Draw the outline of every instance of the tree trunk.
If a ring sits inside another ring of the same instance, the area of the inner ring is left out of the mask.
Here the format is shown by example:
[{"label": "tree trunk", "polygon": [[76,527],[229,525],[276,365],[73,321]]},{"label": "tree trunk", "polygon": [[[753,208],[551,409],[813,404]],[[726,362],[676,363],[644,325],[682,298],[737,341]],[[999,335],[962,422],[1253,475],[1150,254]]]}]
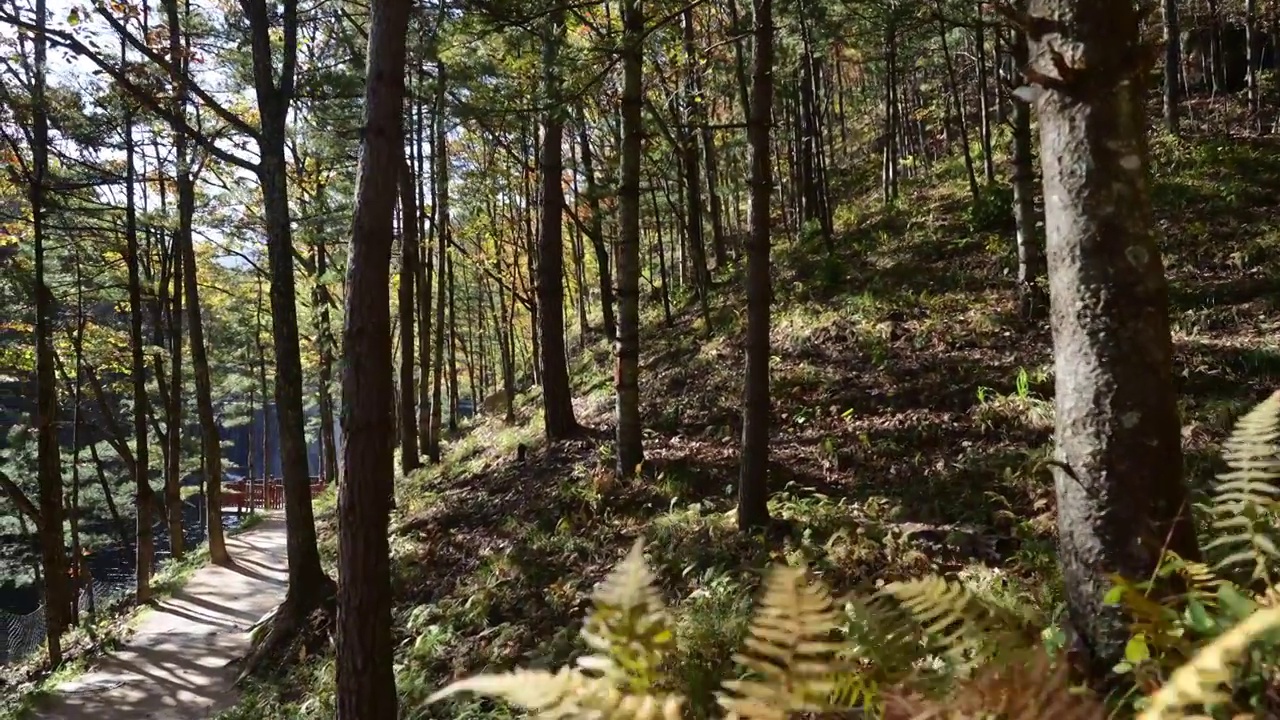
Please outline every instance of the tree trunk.
[{"label": "tree trunk", "polygon": [[[358,174],[343,337],[343,470],[339,493],[339,578],[336,650],[337,718],[343,720],[396,717],[398,713],[393,661],[392,610],[388,525],[394,479],[393,438],[394,395],[390,303],[390,255],[394,237],[394,212],[398,186],[403,207],[403,239],[405,264],[417,242],[411,173],[404,159],[401,123],[409,0],[374,0],[369,26],[365,121]],[[410,381],[401,383],[401,395],[413,398],[412,328],[401,344]],[[402,269],[402,284],[408,274],[410,290],[401,289],[401,301],[408,295],[408,310],[401,309],[401,331],[413,325],[411,268]],[[411,437],[416,445],[412,400],[407,400],[402,411],[402,442]],[[416,446],[410,446],[408,459],[417,462]]]},{"label": "tree trunk", "polygon": [[[293,259],[292,224],[288,193],[288,168],[285,151],[287,119],[294,88],[298,24],[297,0],[286,0],[270,14],[280,17],[282,48],[271,41],[272,23],[266,3],[240,0],[249,23],[255,91],[261,119],[257,174],[261,187],[267,239],[273,341],[275,361],[275,403],[279,434],[279,449],[287,528],[288,590],[270,628],[243,671],[249,673],[299,633],[305,618],[314,609],[329,609],[335,587],[321,567],[310,490],[310,476],[303,407],[304,381],[301,364]],[[281,58],[279,72],[274,68],[276,56]]]},{"label": "tree trunk", "polygon": [[[33,170],[29,189],[33,231],[35,272],[37,399],[34,422],[37,436],[37,466],[41,523],[40,530],[44,583],[46,635],[50,665],[55,668],[62,663],[61,635],[69,620],[67,614],[70,604],[67,582],[65,549],[63,535],[63,490],[56,424],[59,411],[54,363],[53,332],[53,295],[45,280],[45,190],[48,179],[48,117],[45,96],[48,37],[42,32],[35,35],[33,94],[33,132],[32,136]],[[43,29],[47,21],[45,0],[35,0],[36,24]],[[140,344],[134,347],[140,353]]]},{"label": "tree trunk", "polygon": [[[426,121],[424,68],[420,64],[417,75],[418,95],[415,102],[416,116],[414,145],[416,149],[417,204],[418,216],[416,220],[422,261],[418,265],[419,275],[416,285],[418,296],[418,354],[420,362],[420,379],[418,387],[418,417],[419,451],[427,455],[431,446],[431,399],[430,368],[431,346],[430,335],[432,290],[434,259],[431,242],[434,236],[428,233],[425,192],[427,172],[425,138],[429,137],[431,130]],[[431,231],[436,229],[432,222]]]},{"label": "tree trunk", "polygon": [[1247,71],[1246,78],[1247,94],[1250,111],[1253,117],[1252,121],[1256,129],[1260,128],[1260,91],[1258,73],[1261,62],[1260,55],[1263,49],[1264,40],[1259,33],[1257,18],[1256,0],[1245,0],[1246,46],[1246,59]]},{"label": "tree trunk", "polygon": [[[1033,141],[1031,125],[1031,109],[1028,103],[1015,96],[1012,100],[1012,171],[1011,175],[1018,264],[1017,277],[1020,316],[1026,321],[1047,316],[1048,301],[1044,280],[1046,271],[1044,249],[1038,233],[1035,206],[1036,180],[1033,161]],[[1012,49],[1015,65],[1020,68],[1025,67],[1028,61],[1028,42],[1025,33],[1019,32],[1015,38]]]},{"label": "tree trunk", "polygon": [[185,541],[182,523],[181,471],[183,410],[182,357],[182,304],[183,280],[181,246],[178,236],[183,230],[179,229],[172,239],[172,303],[169,309],[169,341],[171,352],[170,394],[167,410],[167,436],[168,452],[164,491],[171,558],[180,559],[185,555]]},{"label": "tree trunk", "polygon": [[623,479],[635,475],[643,459],[642,430],[639,406],[639,313],[640,245],[640,169],[642,149],[642,85],[644,20],[640,0],[624,0],[622,7],[623,33],[622,141],[619,192],[618,291],[619,299],[619,323],[617,340],[615,344],[616,360],[615,378],[616,410],[617,475]]},{"label": "tree trunk", "polygon": [[589,239],[592,245],[598,269],[598,282],[601,295],[601,306],[606,338],[612,340],[617,337],[617,323],[614,310],[615,301],[611,273],[610,254],[605,242],[600,204],[600,190],[596,182],[593,155],[584,120],[580,120],[581,127],[579,136],[583,173],[585,177],[587,199],[591,214]]},{"label": "tree trunk", "polygon": [[153,571],[154,543],[152,522],[153,492],[149,479],[149,450],[147,419],[150,404],[146,386],[145,341],[143,334],[140,264],[135,192],[136,177],[134,164],[133,115],[131,104],[127,102],[124,119],[126,179],[126,259],[128,270],[131,346],[131,368],[133,376],[134,470],[136,514],[136,598],[139,604],[148,602],[151,597],[150,579]]},{"label": "tree trunk", "polygon": [[574,415],[564,339],[564,287],[562,279],[563,253],[562,191],[564,106],[561,101],[560,48],[564,40],[566,9],[557,5],[549,14],[544,32],[542,56],[544,92],[548,107],[545,115],[541,158],[542,216],[538,247],[537,281],[539,337],[542,355],[542,378],[545,432],[549,442],[564,439],[576,434],[579,426]]},{"label": "tree trunk", "polygon": [[943,60],[947,76],[949,92],[956,114],[968,184],[972,200],[978,198],[978,188],[973,161],[965,109],[960,93],[959,85],[947,39],[948,29],[940,0],[935,0],[936,13]]},{"label": "tree trunk", "polygon": [[986,53],[986,25],[980,4],[975,29],[975,38],[977,65],[977,88],[979,96],[980,134],[983,152],[984,176],[987,185],[994,184],[995,178],[994,159],[992,149],[992,130],[989,107],[987,58]]},{"label": "tree trunk", "polygon": [[1056,473],[1059,540],[1069,617],[1091,679],[1101,686],[1124,657],[1130,628],[1120,608],[1103,602],[1114,572],[1126,578],[1151,578],[1164,546],[1190,560],[1200,557],[1182,473],[1179,423],[1172,369],[1167,284],[1152,228],[1138,12],[1133,4],[1099,0],[1032,0],[1031,17],[1055,18],[1054,29],[1030,41],[1032,64],[1043,73],[1059,76],[1050,54],[1073,48],[1058,62],[1076,70],[1044,90],[1037,104],[1040,121],[1055,369]]},{"label": "tree trunk", "polygon": [[446,254],[446,270],[448,313],[447,332],[448,342],[448,375],[449,397],[449,415],[448,426],[451,433],[456,433],[458,429],[459,388],[457,358],[459,339],[457,329],[455,296],[454,253],[451,251]]},{"label": "tree trunk", "polygon": [[444,357],[446,288],[445,277],[447,266],[448,240],[450,235],[448,171],[449,167],[444,101],[446,90],[446,80],[445,67],[442,61],[437,61],[437,84],[434,157],[436,164],[434,183],[436,198],[435,207],[438,244],[438,269],[435,326],[436,332],[435,340],[431,411],[431,433],[428,455],[433,464],[441,461],[440,437],[443,418],[442,409],[442,390]]},{"label": "tree trunk", "polygon": [[770,200],[772,181],[770,150],[770,126],[773,97],[773,53],[774,33],[771,0],[755,0],[755,37],[756,53],[753,74],[752,109],[748,131],[752,162],[751,173],[751,213],[746,275],[747,313],[744,408],[738,505],[738,525],[744,532],[765,526],[769,522],[768,499],[769,430],[771,419],[769,378],[771,281],[770,258]]},{"label": "tree trunk", "polygon": [[[418,260],[417,209],[413,175],[410,163],[402,157],[398,174],[401,211],[401,255],[400,286],[398,291],[401,359],[399,373],[400,386],[399,423],[401,466],[403,472],[407,474],[421,467],[418,445],[416,400],[414,331],[416,323],[415,306],[415,283]],[[382,0],[395,5],[404,0]],[[370,82],[369,94],[373,92],[374,83]],[[405,84],[401,76],[400,85]],[[403,96],[403,86],[399,92]]]},{"label": "tree trunk", "polygon": [[324,280],[328,270],[327,250],[323,238],[317,238],[313,249],[316,277],[313,302],[316,308],[318,359],[318,409],[320,416],[321,457],[322,473],[327,482],[336,482],[340,476],[336,436],[334,403],[332,393],[332,381],[334,344],[330,313],[333,302]]},{"label": "tree trunk", "polygon": [[1178,0],[1163,0],[1163,25],[1165,48],[1165,65],[1163,73],[1163,118],[1167,131],[1176,136],[1179,132],[1180,119],[1179,96],[1179,70],[1181,66],[1181,57]]}]

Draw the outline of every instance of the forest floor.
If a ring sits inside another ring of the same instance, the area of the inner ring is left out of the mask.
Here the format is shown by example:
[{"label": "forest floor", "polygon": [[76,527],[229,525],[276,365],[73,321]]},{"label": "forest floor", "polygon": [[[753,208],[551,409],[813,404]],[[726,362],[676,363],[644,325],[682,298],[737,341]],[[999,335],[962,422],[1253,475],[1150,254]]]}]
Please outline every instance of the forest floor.
[{"label": "forest floor", "polygon": [[[886,208],[873,195],[875,162],[836,184],[838,236],[829,252],[819,241],[776,240],[770,511],[790,528],[783,538],[743,537],[734,522],[740,417],[743,305],[739,264],[719,269],[710,328],[687,298],[678,298],[670,324],[657,313],[647,316],[642,334],[642,398],[646,456],[641,480],[623,485],[613,482],[611,353],[603,341],[580,347],[571,368],[582,438],[546,447],[537,388],[519,398],[516,424],[484,418],[449,440],[445,462],[401,480],[391,541],[402,717],[476,720],[515,717],[506,708],[478,700],[425,707],[425,697],[453,678],[478,671],[566,664],[582,647],[577,633],[593,587],[639,535],[646,539],[650,562],[678,619],[679,647],[667,670],[702,718],[745,630],[760,572],[773,560],[802,560],[837,593],[872,589],[883,581],[939,572],[990,598],[1040,615],[1048,628],[1061,610],[1052,480],[1046,466],[1053,426],[1053,363],[1048,325],[1017,319],[1007,196],[989,188],[973,203],[956,159],[924,181],[905,181],[900,202]],[[1188,479],[1199,489],[1219,470],[1218,448],[1237,417],[1280,385],[1280,280],[1280,142],[1273,138],[1206,136],[1189,139],[1153,138],[1153,202],[1171,288],[1171,318]],[[227,719],[332,717],[333,658],[314,656],[288,677],[254,686]],[[330,497],[318,512],[323,549],[332,563],[335,520]],[[515,461],[520,442],[532,448],[526,464]]]},{"label": "forest floor", "polygon": [[192,720],[208,717],[234,704],[238,696],[231,686],[237,669],[229,664],[241,657],[249,647],[249,628],[283,598],[287,572],[284,516],[270,513],[260,525],[226,539],[233,566],[206,565],[189,576],[182,587],[139,614],[130,636],[118,648],[93,661],[87,671],[48,690],[23,717],[33,720]]}]

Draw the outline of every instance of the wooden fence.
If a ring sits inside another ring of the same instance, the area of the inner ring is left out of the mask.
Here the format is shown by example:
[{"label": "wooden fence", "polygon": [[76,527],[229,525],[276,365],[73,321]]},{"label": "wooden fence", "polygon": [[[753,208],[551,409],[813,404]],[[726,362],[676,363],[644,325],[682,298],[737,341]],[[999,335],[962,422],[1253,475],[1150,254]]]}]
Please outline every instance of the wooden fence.
[{"label": "wooden fence", "polygon": [[[226,509],[234,509],[238,512],[255,509],[274,510],[284,508],[284,488],[280,480],[272,479],[265,482],[259,479],[223,482],[221,496],[221,508]],[[326,488],[327,484],[317,477],[311,477],[310,492],[313,499]]]}]

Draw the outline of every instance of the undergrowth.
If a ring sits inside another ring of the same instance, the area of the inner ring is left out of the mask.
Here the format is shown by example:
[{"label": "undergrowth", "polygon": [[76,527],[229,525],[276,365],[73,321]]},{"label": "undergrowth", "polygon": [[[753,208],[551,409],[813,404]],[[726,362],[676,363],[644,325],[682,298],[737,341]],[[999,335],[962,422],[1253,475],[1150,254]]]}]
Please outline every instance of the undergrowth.
[{"label": "undergrowth", "polygon": [[[744,308],[739,263],[718,268],[710,338],[696,307],[677,306],[668,326],[656,302],[643,304],[641,392],[646,456],[640,480],[620,486],[612,479],[610,347],[603,341],[589,343],[570,361],[578,419],[590,430],[580,439],[548,447],[543,440],[537,388],[517,397],[515,424],[484,417],[445,445],[445,461],[399,481],[392,539],[397,678],[405,718],[502,718],[518,716],[510,707],[481,699],[425,703],[446,681],[488,669],[564,667],[586,650],[579,633],[593,590],[639,536],[675,632],[660,690],[685,694],[684,711],[697,718],[713,716],[721,680],[734,673],[733,654],[747,634],[765,566],[806,566],[810,578],[851,597],[874,597],[895,583],[936,574],[985,605],[1039,618],[1044,664],[1062,645],[1052,483],[1046,465],[1051,445],[1054,381],[1048,329],[1019,320],[1012,279],[1015,259],[1010,235],[989,207],[972,207],[958,166],[937,168],[933,179],[904,179],[902,200],[886,207],[874,196],[838,205],[834,254],[812,239],[777,238],[772,373],[774,408],[770,513],[782,520],[780,537],[744,537],[734,524]],[[1280,188],[1280,153],[1270,139],[1153,138],[1154,198],[1171,285],[1171,308],[1188,480],[1207,501],[1223,464],[1218,451],[1236,419],[1259,401],[1252,388],[1280,385],[1274,286],[1265,270],[1280,260],[1280,223],[1270,199]],[[332,717],[333,660],[315,656],[282,682],[253,686],[228,719]],[[1051,673],[1052,664],[976,673],[969,686],[989,689]],[[325,561],[335,560],[333,507],[320,503],[317,510]],[[1139,662],[1133,671],[1135,701],[1152,691],[1149,667]],[[1175,666],[1149,642],[1164,682]],[[917,709],[927,696],[895,699]],[[529,447],[527,462],[516,462],[518,445]]]}]

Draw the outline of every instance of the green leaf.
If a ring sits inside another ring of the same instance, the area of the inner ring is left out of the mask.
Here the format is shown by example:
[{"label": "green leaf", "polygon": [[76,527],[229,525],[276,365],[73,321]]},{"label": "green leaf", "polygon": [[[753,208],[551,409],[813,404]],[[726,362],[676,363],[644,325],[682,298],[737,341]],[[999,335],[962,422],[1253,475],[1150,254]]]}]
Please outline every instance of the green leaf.
[{"label": "green leaf", "polygon": [[1219,589],[1219,598],[1223,607],[1234,619],[1239,620],[1249,616],[1258,606],[1255,602],[1243,594],[1233,585],[1225,582]]},{"label": "green leaf", "polygon": [[1216,628],[1216,624],[1202,603],[1194,599],[1189,599],[1187,605],[1184,615],[1186,624],[1195,632],[1201,634],[1208,634],[1213,632]]},{"label": "green leaf", "polygon": [[1122,601],[1125,589],[1123,585],[1115,585],[1108,591],[1104,597],[1104,603],[1108,605],[1117,605]]},{"label": "green leaf", "polygon": [[75,7],[72,7],[69,12],[67,17],[67,21],[70,26],[76,26],[80,24],[81,20],[79,8]]},{"label": "green leaf", "polygon": [[1149,659],[1150,659],[1150,650],[1147,644],[1145,634],[1139,633],[1130,638],[1125,649],[1125,660],[1135,666]]}]

